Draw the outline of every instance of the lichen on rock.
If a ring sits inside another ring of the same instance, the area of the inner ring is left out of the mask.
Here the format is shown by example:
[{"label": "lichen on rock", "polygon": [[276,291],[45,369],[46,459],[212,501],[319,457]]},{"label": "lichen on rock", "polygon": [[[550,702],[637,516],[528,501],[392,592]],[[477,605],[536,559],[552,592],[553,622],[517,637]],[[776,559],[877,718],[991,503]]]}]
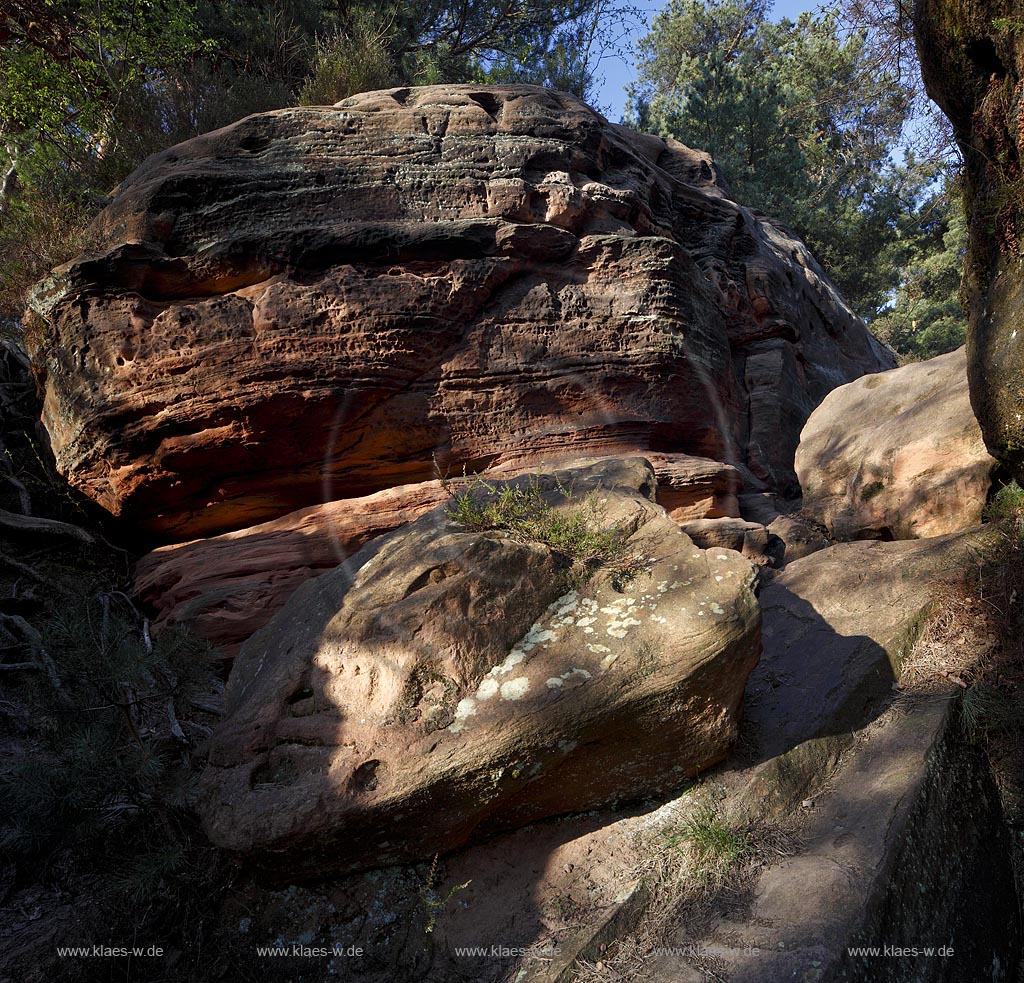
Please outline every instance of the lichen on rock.
[{"label": "lichen on rock", "polygon": [[557,488],[570,483],[582,495],[600,488],[604,521],[631,529],[627,547],[651,558],[648,570],[619,591],[604,577],[566,591],[563,560],[550,547],[507,539],[500,531],[465,532],[443,506],[364,549],[351,564],[302,586],[273,621],[245,644],[229,678],[226,717],[215,735],[203,782],[202,815],[212,841],[266,866],[302,876],[422,858],[456,847],[478,830],[513,827],[550,816],[668,792],[724,756],[736,735],[736,716],[744,685],[760,651],[760,619],[750,562],[730,550],[701,551],[652,500],[653,472],[646,460],[610,461],[546,477],[552,508],[572,507]]}]

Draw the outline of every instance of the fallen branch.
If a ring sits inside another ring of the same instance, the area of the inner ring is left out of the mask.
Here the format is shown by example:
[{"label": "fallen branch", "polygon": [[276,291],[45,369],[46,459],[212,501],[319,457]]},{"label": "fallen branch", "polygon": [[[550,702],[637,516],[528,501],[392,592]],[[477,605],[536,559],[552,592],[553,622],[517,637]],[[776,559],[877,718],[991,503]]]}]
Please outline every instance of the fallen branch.
[{"label": "fallen branch", "polygon": [[17,615],[0,613],[0,626],[13,636],[8,626],[13,627],[26,641],[30,648],[34,659],[39,668],[45,672],[55,690],[61,693],[61,682],[54,663],[42,643],[42,639],[37,630],[33,627],[23,618]]},{"label": "fallen branch", "polygon": [[82,543],[92,545],[96,543],[96,539],[92,534],[77,526],[57,520],[21,515],[0,508],[0,528],[13,533],[20,533],[32,535],[48,535],[74,539]]},{"label": "fallen branch", "polygon": [[28,577],[41,585],[66,595],[71,595],[73,592],[40,572],[30,565],[14,559],[6,554],[0,553],[0,564],[24,576]]},{"label": "fallen branch", "polygon": [[205,713],[218,717],[223,717],[225,710],[223,696],[208,696],[206,697],[195,697],[189,700],[191,707]]}]

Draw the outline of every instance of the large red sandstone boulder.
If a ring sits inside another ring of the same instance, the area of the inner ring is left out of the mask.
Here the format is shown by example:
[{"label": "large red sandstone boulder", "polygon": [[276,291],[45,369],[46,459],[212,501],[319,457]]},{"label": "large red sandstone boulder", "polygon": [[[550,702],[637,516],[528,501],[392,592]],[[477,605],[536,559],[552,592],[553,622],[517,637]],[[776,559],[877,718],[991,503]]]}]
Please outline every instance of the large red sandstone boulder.
[{"label": "large red sandstone boulder", "polygon": [[273,621],[245,644],[229,678],[225,717],[215,734],[202,784],[200,815],[213,842],[291,879],[431,857],[465,842],[474,832],[526,824],[544,817],[667,793],[723,757],[736,734],[736,716],[746,681],[760,652],[760,619],[751,564],[732,550],[701,551],[653,501],[654,477],[648,462],[632,459],[515,481],[534,482],[569,527],[584,507],[588,530],[618,529],[627,537],[620,561],[644,570],[627,583],[602,574],[572,589],[565,584],[566,557],[539,542],[516,539],[501,530],[475,532],[451,519],[446,505],[364,548],[351,562],[300,587]]},{"label": "large red sandstone boulder", "polygon": [[796,492],[792,460],[802,422],[832,387],[893,364],[835,292],[803,245],[777,224],[734,203],[707,154],[611,124],[571,96],[532,87],[438,86],[364,93],[331,107],[289,109],[255,116],[152,156],[120,186],[95,225],[93,246],[38,287],[27,319],[29,348],[45,389],[44,417],[59,467],[72,484],[112,512],[176,541],[254,525],[300,508],[432,478],[436,461],[451,472],[497,464],[527,469],[542,460],[639,451],[693,454],[737,464],[764,490]]},{"label": "large red sandstone boulder", "polygon": [[988,453],[969,399],[966,350],[962,347],[955,352],[864,378],[834,390],[812,414],[803,431],[795,459],[803,490],[805,511],[824,525],[833,537],[843,539],[902,539],[935,537],[979,525],[997,463]]}]

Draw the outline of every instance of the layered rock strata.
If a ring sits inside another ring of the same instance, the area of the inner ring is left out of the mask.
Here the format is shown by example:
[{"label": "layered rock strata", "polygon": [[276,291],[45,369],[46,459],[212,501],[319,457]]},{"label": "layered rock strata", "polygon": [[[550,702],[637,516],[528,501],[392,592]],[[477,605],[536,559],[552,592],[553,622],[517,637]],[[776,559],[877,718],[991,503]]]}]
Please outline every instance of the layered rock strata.
[{"label": "layered rock strata", "polygon": [[332,107],[295,108],[257,115],[152,156],[120,186],[94,226],[89,252],[56,271],[34,294],[26,335],[45,394],[44,419],[59,467],[78,490],[167,542],[249,527],[299,509],[451,473],[505,465],[525,470],[544,461],[640,451],[697,455],[737,465],[764,490],[795,492],[792,459],[800,429],[813,407],[835,386],[893,363],[836,294],[805,246],[780,226],[734,202],[708,155],[611,124],[573,97],[533,87],[432,86],[362,93]]}]

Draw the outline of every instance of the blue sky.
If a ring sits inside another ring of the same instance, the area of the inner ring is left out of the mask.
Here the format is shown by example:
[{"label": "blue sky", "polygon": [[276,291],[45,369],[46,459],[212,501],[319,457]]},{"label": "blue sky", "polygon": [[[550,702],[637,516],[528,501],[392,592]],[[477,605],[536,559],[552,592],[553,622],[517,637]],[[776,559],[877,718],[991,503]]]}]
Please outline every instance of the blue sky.
[{"label": "blue sky", "polygon": [[[636,79],[635,52],[630,52],[624,59],[610,58],[601,65],[601,73],[605,79],[598,98],[598,108],[605,112],[610,120],[617,122],[621,119],[626,101],[626,87]],[[772,10],[772,19],[779,20],[785,17],[795,19],[800,12],[818,9],[820,5],[809,0],[776,0]],[[645,19],[633,33],[632,42],[646,34],[654,16],[668,0],[634,0],[634,4],[643,12]]]}]

